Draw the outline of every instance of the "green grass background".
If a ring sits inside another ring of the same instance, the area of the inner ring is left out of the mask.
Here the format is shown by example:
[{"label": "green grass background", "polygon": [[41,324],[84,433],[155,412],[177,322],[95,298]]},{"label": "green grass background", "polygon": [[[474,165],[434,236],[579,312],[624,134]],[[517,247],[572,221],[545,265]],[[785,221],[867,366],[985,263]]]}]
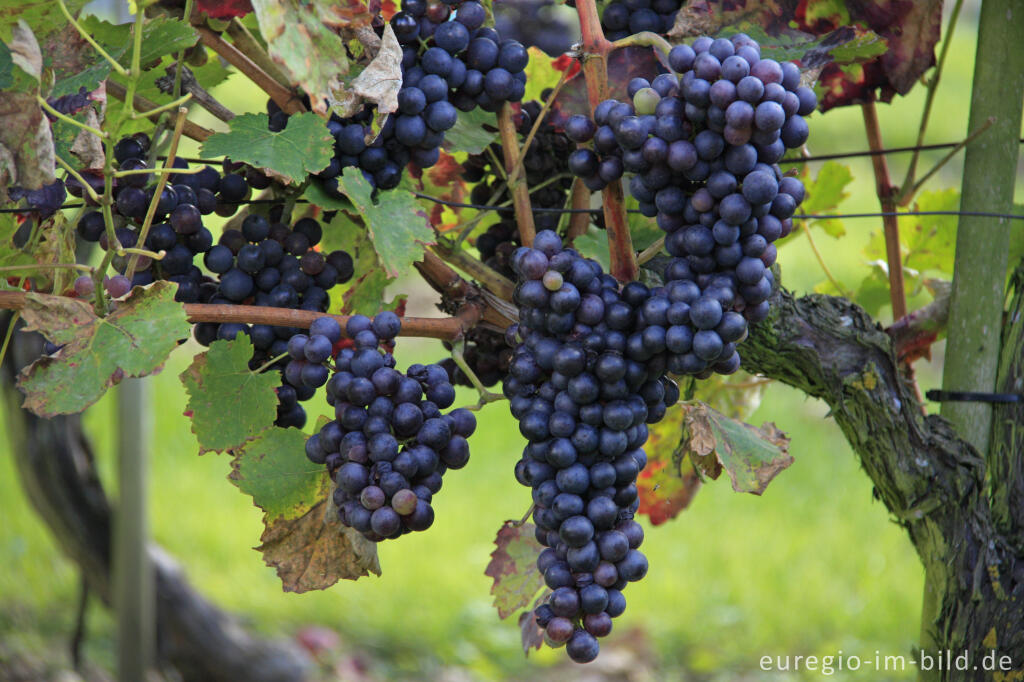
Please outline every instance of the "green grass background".
[{"label": "green grass background", "polygon": [[[776,677],[757,671],[762,654],[909,654],[918,634],[922,570],[906,535],[872,497],[872,486],[823,404],[784,386],[772,385],[750,422],[773,421],[791,436],[795,463],[775,480],[762,497],[733,493],[726,479],[704,486],[690,509],[673,522],[647,530],[648,577],[627,590],[629,606],[610,639],[641,630],[653,649],[652,664],[670,679],[800,679],[799,675]],[[503,520],[523,516],[530,494],[515,483],[511,471],[523,443],[502,402],[482,411],[469,467],[446,477],[433,529],[380,545],[383,576],[342,583],[326,591],[302,595],[284,594],[276,577],[253,549],[261,532],[260,512],[226,480],[230,460],[217,454],[200,457],[183,410],[186,400],[177,376],[198,348],[190,344],[177,350],[161,374],[149,379],[155,417],[150,506],[153,538],[181,562],[191,580],[205,594],[264,634],[289,636],[310,623],[337,630],[348,649],[368,654],[379,676],[421,678],[432,671],[458,666],[474,679],[531,678],[548,674],[534,668],[562,662],[562,653],[545,650],[524,660],[515,623],[499,621],[489,596],[490,580],[483,575],[495,533]],[[21,491],[6,440],[0,442],[0,657],[16,652],[60,661],[73,624],[78,582],[74,566],[63,558]],[[927,140],[954,141],[965,135],[976,28],[976,7],[967,3],[950,55]],[[868,273],[861,251],[878,220],[851,220],[841,241],[818,233],[815,238],[830,269],[851,289]],[[859,108],[852,107],[812,116],[810,150],[817,154],[867,148]],[[887,146],[914,144],[924,91],[919,87],[909,96],[878,107]],[[112,392],[85,415],[109,492],[116,492],[112,453],[116,425]],[[802,236],[780,251],[784,285],[798,292],[807,292],[825,278]],[[105,668],[113,665],[113,621],[94,603],[85,655]],[[869,160],[850,160],[855,179],[843,210],[878,211]],[[266,99],[236,75],[214,93],[237,111],[261,111]],[[438,359],[444,353],[437,342],[402,340],[398,354],[400,364]],[[958,187],[961,161],[958,157],[930,182],[929,188]],[[936,386],[941,365],[941,345],[933,364],[918,365],[922,387]],[[410,300],[410,314],[437,314],[423,292]],[[901,179],[908,155],[890,157],[893,178]],[[468,391],[460,391],[459,404],[475,400]],[[940,155],[927,154],[923,166]]]}]

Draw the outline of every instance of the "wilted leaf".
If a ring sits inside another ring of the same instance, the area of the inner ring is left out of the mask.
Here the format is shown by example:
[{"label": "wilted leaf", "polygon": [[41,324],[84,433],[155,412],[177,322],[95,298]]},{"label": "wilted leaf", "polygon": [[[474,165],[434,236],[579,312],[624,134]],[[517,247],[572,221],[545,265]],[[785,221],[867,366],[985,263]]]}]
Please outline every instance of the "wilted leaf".
[{"label": "wilted leaf", "polygon": [[733,489],[738,492],[748,492],[760,495],[775,476],[792,463],[793,459],[788,452],[789,439],[769,421],[759,428],[727,417],[699,401],[683,402],[684,435],[681,444],[683,451],[704,474],[715,480],[724,468],[731,478]]},{"label": "wilted leaf", "polygon": [[[478,108],[469,113],[459,112],[455,125],[445,133],[443,148],[450,152],[464,152],[471,155],[482,153],[497,137],[495,116]],[[489,130],[483,126],[490,126]]]},{"label": "wilted leaf", "polygon": [[544,586],[544,580],[536,565],[536,561],[543,548],[535,537],[535,526],[527,522],[517,527],[513,521],[506,521],[498,532],[494,542],[497,548],[491,553],[491,559],[484,574],[493,579],[491,593],[500,618],[506,618],[527,605]]},{"label": "wilted leaf", "polygon": [[300,430],[272,427],[237,451],[228,477],[242,492],[252,496],[254,505],[264,510],[264,528],[259,549],[266,564],[275,568],[285,591],[298,593],[330,587],[342,578],[355,580],[372,572],[381,575],[376,545],[355,531],[342,525],[332,501],[332,485],[326,470],[309,462],[304,453],[305,436]]},{"label": "wilted leaf", "polygon": [[422,210],[411,193],[397,189],[378,193],[377,202],[373,200],[371,187],[358,169],[346,168],[339,178],[338,188],[350,199],[367,226],[374,247],[378,254],[385,274],[392,278],[407,272],[413,263],[422,259],[424,246],[436,243],[426,213]]},{"label": "wilted leaf", "polygon": [[289,116],[286,129],[275,133],[268,129],[269,117],[265,114],[248,113],[234,118],[231,123],[231,131],[227,133],[216,133],[203,143],[201,154],[203,158],[229,157],[236,162],[245,162],[255,166],[271,170],[290,182],[300,182],[307,174],[322,171],[330,162],[333,151],[333,140],[323,120],[314,113],[306,113]]},{"label": "wilted leaf", "polygon": [[[40,40],[44,39],[49,34],[63,28],[67,23],[58,3],[53,0],[23,0],[16,2],[8,2],[0,3],[0,40],[7,42],[12,36],[14,28],[19,21],[24,21]],[[74,17],[86,3],[86,0],[65,0],[65,6]]]},{"label": "wilted leaf", "polygon": [[357,531],[342,525],[334,507],[329,500],[323,500],[300,517],[293,519],[279,519],[269,523],[261,537],[262,544],[258,547],[266,564],[275,568],[285,591],[300,593],[328,588],[341,579],[355,580],[371,573],[381,575],[376,544],[366,539]]},{"label": "wilted leaf", "polygon": [[518,618],[518,624],[520,628],[521,636],[521,644],[526,655],[528,656],[531,649],[540,649],[544,642],[543,630],[537,624],[534,614],[535,609],[547,600],[552,591],[546,589],[539,595],[530,608],[522,612]]},{"label": "wilted leaf", "polygon": [[51,342],[64,347],[53,356],[42,357],[20,373],[18,384],[26,396],[24,407],[43,417],[80,412],[97,400],[120,376],[141,377],[157,371],[181,338],[187,337],[190,327],[187,322],[183,305],[173,300],[177,286],[169,282],[159,281],[145,288],[136,287],[114,312],[102,318],[96,316],[90,304],[82,300],[56,296],[28,293],[22,315],[27,323],[26,329],[39,331]]},{"label": "wilted leaf", "polygon": [[7,43],[11,64],[10,88],[0,94],[0,149],[7,153],[0,153],[0,188],[5,182],[33,191],[54,182],[55,160],[50,125],[37,102],[42,71],[42,57],[39,46],[31,30],[23,20],[12,28],[12,37]]},{"label": "wilted leaf", "polygon": [[[849,167],[833,161],[826,161],[813,181],[805,181],[806,197],[799,209],[800,213],[805,215],[834,213],[841,202],[848,196],[845,189],[854,179]],[[819,226],[830,236],[837,238],[842,237],[846,232],[841,222],[836,219],[810,220],[810,227]]]},{"label": "wilted leaf", "polygon": [[403,56],[402,49],[390,24],[387,24],[383,33],[380,50],[371,62],[351,83],[351,89],[366,102],[375,103],[377,114],[388,114],[398,110],[398,93],[402,85],[402,76],[401,63]]},{"label": "wilted leaf", "polygon": [[253,5],[262,35],[266,41],[269,55],[281,65],[294,82],[301,86],[309,95],[314,111],[323,114],[328,110],[328,101],[334,101],[344,78],[349,72],[349,61],[344,40],[337,34],[335,28],[368,26],[374,17],[360,0],[344,0],[337,2],[326,0],[313,0],[306,2],[295,0],[254,0]]},{"label": "wilted leaf", "polygon": [[[630,80],[635,77],[651,78],[667,70],[660,64],[653,48],[645,47],[627,47],[614,50],[608,57],[608,75],[609,97],[621,100],[627,100],[627,87]],[[564,84],[553,105],[549,116],[553,125],[560,126],[573,114],[593,115],[590,108],[584,75],[580,72],[573,76]]]},{"label": "wilted leaf", "polygon": [[[249,369],[248,363],[253,353],[253,346],[247,335],[240,333],[233,341],[217,340],[203,353],[196,355],[192,364],[179,376],[189,395],[187,409],[191,414],[192,428],[200,447],[200,454],[210,451],[221,451],[239,447],[272,425],[276,417],[277,399],[275,389],[281,381],[276,372],[257,374]],[[231,405],[232,409],[224,411],[224,405]]]}]

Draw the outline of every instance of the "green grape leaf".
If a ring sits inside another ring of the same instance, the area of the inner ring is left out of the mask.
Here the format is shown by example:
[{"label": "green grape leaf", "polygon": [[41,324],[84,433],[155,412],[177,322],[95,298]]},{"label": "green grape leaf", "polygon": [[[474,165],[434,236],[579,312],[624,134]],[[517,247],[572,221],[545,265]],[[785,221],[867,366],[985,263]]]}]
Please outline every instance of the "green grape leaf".
[{"label": "green grape leaf", "polygon": [[354,218],[345,211],[354,212],[353,205],[342,199],[338,204],[343,204],[330,224],[325,228],[323,244],[325,251],[340,249],[350,254],[353,259],[354,272],[358,275],[345,285],[338,287],[342,292],[342,297],[333,297],[332,311],[344,314],[363,314],[372,316],[384,310],[396,311],[406,296],[397,296],[390,302],[385,302],[385,288],[395,280],[384,275],[379,257],[366,229],[358,218]]},{"label": "green grape leaf", "polygon": [[396,277],[407,272],[413,263],[422,260],[424,247],[436,242],[427,216],[410,192],[398,189],[380,192],[375,203],[372,196],[372,188],[358,169],[346,168],[339,178],[338,189],[350,199],[366,225],[374,247],[379,256],[384,273],[387,277]]},{"label": "green grape leaf", "polygon": [[598,229],[591,225],[586,232],[573,240],[573,245],[584,257],[593,259],[600,263],[605,272],[610,271],[610,254],[607,233],[603,230]]},{"label": "green grape leaf", "polygon": [[55,157],[50,125],[37,101],[42,73],[43,59],[38,42],[27,24],[20,20],[12,29],[12,36],[6,43],[11,62],[10,88],[0,94],[0,193],[9,185],[17,185],[29,190],[36,190],[55,181]]},{"label": "green grape leaf", "polygon": [[644,448],[648,458],[648,463],[638,477],[637,484],[639,499],[638,513],[647,515],[653,525],[659,525],[674,518],[687,508],[700,488],[701,480],[688,458],[683,457],[679,438],[683,428],[682,422],[683,410],[681,403],[669,408],[664,419],[649,427],[649,438]]},{"label": "green grape leaf", "polygon": [[[140,55],[140,63],[145,67],[165,55],[176,54],[180,51],[195,45],[198,40],[198,33],[185,22],[165,16],[161,16],[147,20],[143,25]],[[112,24],[91,15],[84,18],[81,23],[84,29],[107,50],[109,54],[126,68],[130,66],[130,56],[134,38],[134,23]]]},{"label": "green grape leaf", "polygon": [[145,288],[137,287],[107,317],[97,317],[88,301],[28,292],[22,314],[29,329],[38,330],[52,343],[64,346],[57,353],[40,358],[21,372],[17,384],[25,396],[24,407],[43,417],[80,412],[100,398],[108,387],[118,382],[123,377],[141,377],[158,371],[179,340],[187,337],[190,330],[183,304],[173,301],[177,286],[169,282],[159,281]]},{"label": "green grape leaf", "polygon": [[[870,267],[869,274],[865,276],[852,296],[852,300],[872,316],[877,317],[885,306],[890,305],[891,301],[890,294],[890,286],[888,276],[888,266],[884,258],[870,261],[866,264]],[[822,294],[826,289],[820,284],[815,290]]]},{"label": "green grape leaf", "polygon": [[14,83],[13,71],[14,67],[11,50],[4,42],[0,42],[0,89],[6,89],[11,87]]},{"label": "green grape leaf", "polygon": [[330,162],[333,150],[333,140],[323,120],[313,112],[289,116],[286,129],[275,133],[268,129],[269,117],[265,114],[248,113],[232,119],[230,132],[214,134],[203,143],[201,157],[210,159],[226,156],[237,162],[244,162],[275,172],[287,182],[299,182],[308,174],[323,170]]},{"label": "green grape leaf", "polygon": [[[482,153],[497,137],[496,122],[494,114],[486,112],[480,108],[467,113],[460,111],[455,125],[445,133],[443,148],[450,153],[463,152],[473,155]],[[490,129],[483,127],[487,125]]]},{"label": "green grape leaf", "polygon": [[550,57],[535,45],[528,48],[529,60],[525,70],[526,76],[526,88],[522,102],[535,101],[543,102],[542,92],[546,89],[555,87],[560,79],[561,74],[552,67],[552,61]]},{"label": "green grape leaf", "polygon": [[374,17],[360,0],[344,0],[338,3],[327,0],[253,0],[252,4],[262,37],[266,40],[268,52],[274,61],[281,65],[290,78],[307,92],[317,114],[327,114],[328,108],[327,101],[333,104],[345,96],[342,83],[350,68],[345,42],[336,29],[368,26]]},{"label": "green grape leaf", "polygon": [[[13,240],[20,226],[15,213],[2,213],[0,217],[0,266],[6,267],[32,264],[34,260],[30,254],[14,245]],[[0,288],[8,288],[8,277],[0,277]]]},{"label": "green grape leaf", "polygon": [[717,479],[723,469],[729,474],[734,491],[760,495],[774,477],[794,461],[788,450],[789,438],[771,423],[765,423],[760,428],[729,418],[700,401],[683,402],[683,434],[680,442],[681,452],[689,457],[699,471],[713,479]]},{"label": "green grape leaf", "polygon": [[[62,28],[68,23],[58,4],[53,0],[20,0],[22,1],[0,3],[0,40],[6,42],[10,40],[19,21],[24,21],[38,37],[43,38],[49,34]],[[87,4],[86,0],[65,0],[65,6],[74,17]]]},{"label": "green grape leaf", "polygon": [[[189,395],[187,408],[192,420],[192,431],[196,435],[201,454],[211,451],[221,452],[239,447],[273,425],[276,415],[277,398],[275,388],[281,383],[277,372],[253,373],[247,364],[253,355],[253,346],[248,336],[240,332],[234,341],[217,340],[203,353],[196,355],[191,365],[179,377]],[[232,405],[232,410],[224,410],[224,405]]]},{"label": "green grape leaf", "polygon": [[[800,214],[826,214],[835,212],[841,201],[848,196],[845,189],[854,180],[849,167],[832,161],[828,161],[824,163],[813,181],[805,181],[806,189],[806,198],[799,208]],[[842,237],[846,232],[841,222],[836,219],[810,220],[809,227],[819,226],[830,236],[837,238]]]},{"label": "green grape leaf", "polygon": [[354,207],[351,201],[343,197],[335,197],[328,194],[323,188],[321,184],[318,180],[314,179],[307,186],[302,197],[315,205],[330,211],[354,211]]},{"label": "green grape leaf", "polygon": [[[306,435],[298,429],[270,426],[234,451],[232,470],[228,478],[242,492],[252,497],[254,505],[265,511],[265,522],[270,523],[280,520],[294,520],[302,517],[330,495],[331,483],[326,469],[309,461],[304,452]],[[245,346],[232,342],[236,349]],[[233,415],[241,409],[230,411]]]},{"label": "green grape leaf", "polygon": [[384,300],[385,289],[394,280],[386,277],[382,270],[373,270],[355,279],[343,294],[341,312],[346,315],[361,314],[372,316],[384,310],[394,310],[397,305],[403,298],[397,298],[389,303]]},{"label": "green grape leaf", "polygon": [[332,485],[326,470],[311,463],[304,454],[305,435],[297,429],[272,427],[237,451],[228,478],[244,493],[252,496],[254,505],[263,510],[265,527],[258,549],[267,565],[275,568],[285,591],[300,593],[328,588],[341,579],[355,580],[370,573],[381,574],[376,544],[364,538],[356,531],[342,525],[332,501]]},{"label": "green grape leaf", "polygon": [[506,521],[497,533],[494,543],[496,547],[485,570],[485,575],[493,579],[491,593],[500,618],[504,619],[530,603],[545,585],[543,577],[536,569],[536,560],[543,548],[535,537],[535,525],[528,523],[518,525],[512,521]]},{"label": "green grape leaf", "polygon": [[[927,271],[952,277],[958,218],[954,214],[940,216],[916,216],[910,220],[901,220],[901,239],[905,254],[903,261],[904,267],[923,272]],[[950,188],[945,190],[921,192],[915,200],[914,211],[928,212],[935,211],[958,211],[960,206],[960,194],[958,190]],[[907,222],[912,223],[907,230]]]}]

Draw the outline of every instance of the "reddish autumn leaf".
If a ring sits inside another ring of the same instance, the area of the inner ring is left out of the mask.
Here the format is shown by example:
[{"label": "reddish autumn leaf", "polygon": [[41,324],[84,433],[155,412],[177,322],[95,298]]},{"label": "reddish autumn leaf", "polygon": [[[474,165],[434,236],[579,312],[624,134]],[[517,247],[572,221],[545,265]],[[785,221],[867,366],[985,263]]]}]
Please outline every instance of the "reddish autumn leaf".
[{"label": "reddish autumn leaf", "polygon": [[[398,8],[394,0],[384,0],[380,4],[380,11],[385,21],[390,22],[393,16],[398,12]],[[371,10],[373,10],[372,3],[371,4]]]},{"label": "reddish autumn leaf", "polygon": [[670,409],[663,420],[649,428],[649,437],[645,446],[648,462],[637,481],[639,500],[639,513],[648,516],[654,526],[674,518],[688,506],[700,487],[700,480],[689,461],[684,462],[679,447],[682,430],[682,407],[676,406]]},{"label": "reddish autumn leaf", "polygon": [[688,461],[684,461],[681,469],[670,462],[659,460],[649,462],[638,478],[637,483],[639,498],[639,513],[648,516],[652,525],[659,525],[674,518],[682,511],[687,508],[701,486],[700,478]]},{"label": "reddish autumn leaf", "polygon": [[496,548],[491,555],[491,559],[484,573],[493,579],[491,593],[500,618],[506,618],[527,605],[544,586],[544,580],[536,566],[536,560],[543,548],[535,537],[535,526],[528,523],[518,525],[511,521],[506,521],[498,532],[495,541]]},{"label": "reddish autumn leaf", "polygon": [[[941,0],[861,0],[846,3],[835,0],[736,0],[725,2],[697,0],[687,4],[677,15],[676,23],[670,34],[675,37],[687,37],[705,34],[714,35],[727,26],[753,25],[773,37],[794,35],[825,36],[842,27],[856,26],[859,31],[870,30],[887,43],[887,51],[879,55],[871,54],[866,61],[855,54],[833,55],[837,64],[826,68],[821,77],[826,93],[821,102],[822,110],[878,98],[888,102],[896,94],[906,94],[925,71],[935,63],[934,47],[940,37],[942,4]],[[842,68],[862,62],[862,68]]]},{"label": "reddish autumn leaf", "polygon": [[[651,78],[666,71],[656,57],[653,49],[646,47],[626,47],[612,52],[608,58],[608,73],[609,97],[621,100],[628,98],[626,90],[630,80],[635,77]],[[582,73],[577,71],[576,75],[566,81],[552,106],[549,119],[556,128],[560,127],[569,116],[576,114],[590,115],[591,109],[589,104],[585,81]],[[564,54],[552,63],[557,63],[568,56]]]},{"label": "reddish autumn leaf", "polygon": [[535,649],[539,650],[544,642],[543,631],[538,625],[534,616],[534,612],[536,608],[547,600],[552,591],[546,589],[539,595],[530,608],[522,612],[518,618],[518,623],[521,633],[521,643],[525,654],[528,656],[531,649]]},{"label": "reddish autumn leaf", "polygon": [[576,75],[581,69],[581,62],[570,54],[566,53],[552,60],[551,67],[557,71],[566,73],[566,77],[570,78]]},{"label": "reddish autumn leaf", "polygon": [[441,149],[439,161],[427,171],[427,179],[434,185],[438,187],[447,187],[455,180],[459,179],[463,171],[462,165],[450,154]]},{"label": "reddish autumn leaf", "polygon": [[250,0],[197,0],[196,6],[199,11],[204,12],[210,17],[218,19],[230,19],[236,17],[242,17],[253,11]]}]

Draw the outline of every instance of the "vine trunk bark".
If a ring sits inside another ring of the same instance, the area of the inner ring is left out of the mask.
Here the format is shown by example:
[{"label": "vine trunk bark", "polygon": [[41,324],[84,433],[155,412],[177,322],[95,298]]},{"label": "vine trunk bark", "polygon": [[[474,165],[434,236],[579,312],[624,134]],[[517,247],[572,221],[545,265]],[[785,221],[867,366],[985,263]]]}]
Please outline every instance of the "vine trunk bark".
[{"label": "vine trunk bark", "polygon": [[[932,651],[924,650],[935,659],[935,649],[969,654],[971,670],[942,671],[943,680],[992,680],[992,673],[981,669],[983,655],[1008,656],[1016,675],[1024,675],[1024,510],[1024,483],[1020,463],[1022,441],[1020,405],[1000,410],[998,439],[1002,447],[1016,454],[1009,476],[995,505],[987,492],[985,460],[943,417],[924,415],[914,389],[901,375],[891,339],[863,310],[845,299],[812,294],[798,299],[781,290],[772,297],[773,312],[767,321],[753,326],[743,354],[744,369],[777,379],[825,401],[875,486],[875,494],[909,534],[936,592]],[[1004,383],[1019,391],[1024,379],[1024,266],[1015,279],[1017,291],[1007,324]]]},{"label": "vine trunk bark", "polygon": [[[51,531],[59,546],[78,566],[88,586],[108,607],[112,606],[114,587],[111,571],[113,511],[95,468],[90,444],[83,431],[79,415],[42,419],[21,408],[22,397],[13,384],[18,370],[39,356],[42,350],[41,336],[16,331],[0,372],[1,401],[6,411],[7,437],[27,497]],[[294,645],[257,638],[248,633],[233,617],[219,609],[192,588],[177,563],[157,546],[150,544],[149,557],[155,575],[158,664],[173,666],[184,680],[223,682],[298,682],[307,678],[311,663]],[[0,317],[0,338],[11,317]]]}]

